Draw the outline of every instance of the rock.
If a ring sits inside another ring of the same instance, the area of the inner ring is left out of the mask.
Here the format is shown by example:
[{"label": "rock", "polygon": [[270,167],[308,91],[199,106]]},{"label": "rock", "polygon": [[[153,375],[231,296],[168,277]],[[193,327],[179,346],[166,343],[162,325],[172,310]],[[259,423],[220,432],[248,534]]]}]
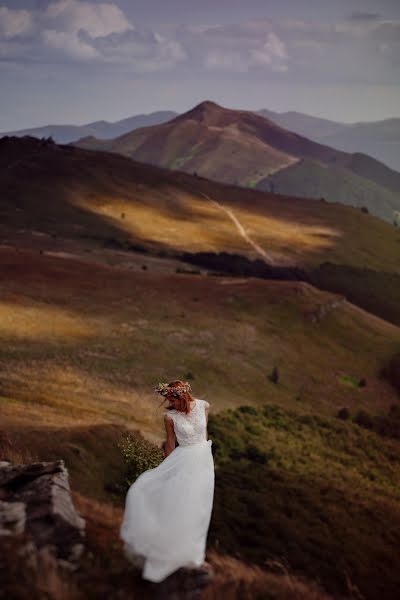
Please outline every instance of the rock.
[{"label": "rock", "polygon": [[71,569],[75,568],[84,548],[84,538],[85,522],[76,511],[72,502],[68,478],[68,472],[62,460],[51,462],[41,462],[24,465],[0,465],[0,536],[9,535],[25,534],[37,552],[44,550],[50,553],[61,566]]},{"label": "rock", "polygon": [[155,600],[201,600],[204,590],[210,583],[215,575],[212,567],[209,563],[205,562],[201,567],[189,568],[187,567],[178,569],[163,581],[159,583],[151,583],[152,593],[151,597]]},{"label": "rock", "polygon": [[0,536],[5,535],[16,535],[24,532],[26,520],[25,505],[24,503],[20,502],[11,503],[0,501]]}]

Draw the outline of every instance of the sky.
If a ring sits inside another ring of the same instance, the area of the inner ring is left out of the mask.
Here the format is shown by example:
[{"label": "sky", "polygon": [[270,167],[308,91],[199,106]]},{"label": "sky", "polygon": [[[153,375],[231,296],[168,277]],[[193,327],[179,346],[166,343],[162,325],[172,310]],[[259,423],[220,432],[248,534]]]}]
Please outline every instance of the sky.
[{"label": "sky", "polygon": [[400,0],[137,0],[0,0],[0,132],[48,124],[61,123],[81,124],[103,119],[113,121],[135,115],[160,110],[186,111],[203,100],[212,100],[226,107],[256,110],[264,108],[280,112],[292,110],[343,122],[371,121],[400,116]]}]

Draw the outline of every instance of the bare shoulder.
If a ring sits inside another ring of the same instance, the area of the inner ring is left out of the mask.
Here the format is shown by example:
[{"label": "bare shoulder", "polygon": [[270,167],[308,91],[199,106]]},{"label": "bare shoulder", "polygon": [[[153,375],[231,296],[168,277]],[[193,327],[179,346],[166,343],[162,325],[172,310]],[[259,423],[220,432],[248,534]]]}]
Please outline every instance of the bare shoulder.
[{"label": "bare shoulder", "polygon": [[168,423],[174,422],[172,414],[168,411],[164,413],[164,420],[167,424]]}]

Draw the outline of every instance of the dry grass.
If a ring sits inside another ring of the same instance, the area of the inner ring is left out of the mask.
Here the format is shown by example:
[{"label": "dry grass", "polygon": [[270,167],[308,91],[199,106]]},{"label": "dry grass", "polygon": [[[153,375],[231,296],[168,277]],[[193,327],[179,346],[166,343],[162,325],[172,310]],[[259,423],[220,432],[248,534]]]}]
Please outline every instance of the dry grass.
[{"label": "dry grass", "polygon": [[[265,570],[257,566],[247,564],[232,556],[219,554],[214,548],[207,551],[206,560],[212,566],[214,573],[214,578],[201,595],[201,600],[219,600],[221,597],[240,600],[244,599],[253,600],[259,598],[275,600],[330,600],[331,596],[327,594],[314,582],[310,582],[291,573],[281,561],[270,561]],[[122,519],[122,510],[94,501],[74,492],[73,497],[74,503],[78,511],[87,520],[87,533],[90,547],[98,554],[105,553],[109,554],[112,547],[113,556],[112,563],[115,569],[121,567],[125,560],[122,554],[122,545],[117,533]],[[140,582],[140,576],[137,572],[131,590],[133,594],[145,591],[146,585],[142,588],[144,582]],[[359,596],[348,596],[355,598]]]},{"label": "dry grass", "polygon": [[24,445],[24,446],[19,445],[9,434],[5,429],[0,429],[0,460],[10,462],[13,464],[27,464],[31,462],[36,462],[39,460],[37,454],[34,449]]},{"label": "dry grass", "polygon": [[234,599],[253,600],[257,599],[270,600],[331,600],[332,596],[328,595],[317,583],[308,581],[291,573],[283,562],[279,560],[268,561],[266,568],[272,571],[267,571],[257,566],[247,564],[229,555],[220,555],[214,550],[210,550],[207,554],[207,560],[212,566],[215,574],[215,578],[212,583],[205,591],[202,600],[218,600],[222,597],[228,600]]},{"label": "dry grass", "polygon": [[[343,405],[385,411],[396,398],[395,391],[378,376],[380,368],[398,347],[400,336],[399,328],[344,302],[314,324],[310,318],[337,297],[302,283],[247,279],[240,283],[234,279],[181,275],[148,271],[133,272],[120,268],[105,267],[72,259],[1,248],[1,256],[7,266],[0,280],[3,297],[0,309],[5,317],[0,326],[3,343],[0,353],[0,410],[4,424],[37,424],[70,426],[109,423],[138,427],[156,442],[164,436],[161,416],[152,393],[155,382],[192,372],[197,395],[209,397],[214,411],[230,406],[269,400],[289,406],[329,413]],[[342,375],[365,377],[369,383],[362,391],[340,385],[337,377]],[[266,377],[274,365],[279,365],[282,375],[280,386],[271,385]],[[165,345],[175,348],[173,354],[165,351]]]}]

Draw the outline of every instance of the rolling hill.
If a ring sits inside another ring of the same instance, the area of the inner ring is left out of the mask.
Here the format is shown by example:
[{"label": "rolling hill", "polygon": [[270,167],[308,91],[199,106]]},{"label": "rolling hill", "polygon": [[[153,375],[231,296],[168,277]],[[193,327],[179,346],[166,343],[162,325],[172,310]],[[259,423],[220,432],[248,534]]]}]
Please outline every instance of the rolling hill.
[{"label": "rolling hill", "polygon": [[[115,540],[123,500],[120,489],[126,471],[118,445],[128,435],[141,434],[158,446],[164,438],[162,412],[153,392],[155,382],[181,378],[190,380],[196,396],[211,400],[209,436],[215,441],[216,493],[208,550],[236,557],[236,571],[283,555],[296,575],[319,581],[331,594],[345,594],[349,578],[367,600],[388,599],[398,590],[399,438],[367,424],[385,422],[398,406],[398,390],[381,374],[400,349],[399,278],[398,265],[399,231],[383,221],[352,207],[224,185],[199,177],[136,162],[119,154],[87,150],[28,137],[0,139],[0,455],[15,462],[63,458],[70,473],[73,493],[88,520],[88,539],[94,560],[80,568],[75,584],[88,591],[107,579],[107,596],[121,584],[126,592],[136,584]],[[306,281],[231,276],[208,268],[188,269],[181,256],[201,257],[201,251],[216,257],[240,257],[250,262],[257,258],[272,269],[296,266],[313,276],[321,270],[332,287],[344,285],[346,292],[323,289]],[[392,300],[396,311],[391,321],[361,308],[366,283],[370,284],[385,316]],[[260,593],[272,584],[259,573]],[[359,306],[345,298],[358,292]],[[285,589],[275,588],[275,598],[285,597]],[[290,594],[300,598],[290,579]],[[220,583],[225,592],[229,573]],[[243,584],[235,597],[243,597]]]},{"label": "rolling hill", "polygon": [[[138,129],[112,140],[97,140],[93,137],[83,138],[73,144],[83,148],[107,150],[125,155],[139,161],[196,174],[221,182],[267,190],[286,195],[293,195],[293,179],[297,196],[320,198],[359,207],[365,206],[371,213],[392,223],[394,219],[394,213],[400,209],[400,174],[364,154],[349,154],[312,141],[295,133],[282,128],[271,121],[251,112],[226,109],[207,101],[168,122],[151,127]],[[340,182],[343,178],[344,183],[341,189]]]},{"label": "rolling hill", "polygon": [[171,111],[158,111],[148,114],[140,114],[114,122],[110,122],[102,120],[89,123],[83,125],[59,124],[47,125],[14,131],[0,133],[0,137],[7,136],[15,136],[19,137],[30,136],[40,138],[46,138],[51,137],[56,143],[68,143],[80,137],[87,136],[94,136],[103,139],[109,139],[125,133],[134,129],[152,125],[162,123],[171,119],[178,114]]},{"label": "rolling hill", "polygon": [[294,111],[280,113],[266,109],[261,109],[258,113],[284,128],[288,129],[315,141],[348,152],[358,152],[362,149],[364,153],[384,163],[393,170],[400,171],[400,118],[391,118],[373,122],[357,122],[348,124],[320,118]]},{"label": "rolling hill", "polygon": [[[304,279],[331,291],[351,296],[352,301],[395,323],[400,323],[400,293],[398,260],[400,230],[357,209],[343,205],[269,193],[220,184],[203,178],[139,163],[117,154],[80,149],[73,146],[62,146],[29,138],[1,138],[0,147],[1,231],[5,240],[10,227],[22,244],[29,231],[36,231],[52,239],[97,240],[104,246],[141,250],[156,255],[160,253],[174,260],[183,258],[195,264],[201,253],[237,255],[251,261],[258,259],[273,269],[297,267],[309,274]],[[234,272],[232,260],[228,258],[224,265],[228,272]],[[351,284],[357,277],[358,287]]]}]

